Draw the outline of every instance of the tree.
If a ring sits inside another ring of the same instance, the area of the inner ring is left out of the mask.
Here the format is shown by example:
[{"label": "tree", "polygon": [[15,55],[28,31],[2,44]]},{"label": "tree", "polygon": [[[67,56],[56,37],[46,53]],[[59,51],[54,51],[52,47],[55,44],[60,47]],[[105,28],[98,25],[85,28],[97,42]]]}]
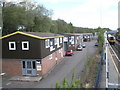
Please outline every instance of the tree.
[{"label": "tree", "polygon": [[7,34],[13,32],[17,30],[18,26],[23,25],[25,25],[27,23],[26,20],[26,12],[24,8],[17,6],[16,6],[10,5],[12,6],[7,6],[3,8],[3,34]]},{"label": "tree", "polygon": [[[41,5],[37,5],[31,2],[27,2],[27,0],[22,1],[24,2],[20,2],[16,4],[15,4],[11,2],[9,3],[5,3],[5,4],[3,8],[3,35],[8,34],[14,32],[19,29],[19,30],[23,31],[27,31],[28,33],[28,31],[41,32],[50,32],[51,27],[52,23],[52,21],[50,17],[52,13],[53,12],[46,9],[46,8]],[[25,28],[20,28],[20,27],[24,27]]]}]

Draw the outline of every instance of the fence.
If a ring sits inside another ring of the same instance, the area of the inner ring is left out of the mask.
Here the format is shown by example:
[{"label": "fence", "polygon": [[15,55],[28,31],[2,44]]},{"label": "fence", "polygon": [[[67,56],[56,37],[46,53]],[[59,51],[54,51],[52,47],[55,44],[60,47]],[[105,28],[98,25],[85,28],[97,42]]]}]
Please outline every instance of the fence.
[{"label": "fence", "polygon": [[99,86],[100,79],[102,67],[103,61],[103,53],[101,54],[100,63],[98,69],[97,77],[96,78],[94,83],[94,87],[96,90]]}]

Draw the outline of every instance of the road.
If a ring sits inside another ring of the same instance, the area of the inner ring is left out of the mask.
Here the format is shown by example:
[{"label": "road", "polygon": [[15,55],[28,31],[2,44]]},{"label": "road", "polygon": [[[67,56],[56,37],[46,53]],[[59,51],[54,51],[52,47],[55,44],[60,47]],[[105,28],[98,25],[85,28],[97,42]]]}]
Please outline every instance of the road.
[{"label": "road", "polygon": [[86,46],[87,47],[82,50],[84,51],[75,51],[73,56],[65,56],[62,60],[53,70],[50,74],[39,82],[27,82],[13,81],[9,81],[5,79],[3,79],[3,87],[6,88],[54,88],[56,83],[56,82],[60,82],[65,78],[67,78],[68,82],[70,82],[73,71],[75,74],[75,79],[77,79],[79,75],[81,75],[83,70],[84,70],[85,65],[87,61],[87,56],[91,56],[91,55],[95,54],[95,53],[97,49],[98,48],[94,46],[96,41],[94,40],[90,42],[85,42]]}]

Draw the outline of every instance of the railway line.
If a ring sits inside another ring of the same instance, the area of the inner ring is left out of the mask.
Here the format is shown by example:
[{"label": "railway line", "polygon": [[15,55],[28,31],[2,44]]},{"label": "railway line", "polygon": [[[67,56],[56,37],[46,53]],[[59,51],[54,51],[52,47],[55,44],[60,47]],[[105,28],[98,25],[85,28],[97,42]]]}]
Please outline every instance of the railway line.
[{"label": "railway line", "polygon": [[117,55],[120,61],[120,41],[116,41],[114,45],[111,45],[111,46]]},{"label": "railway line", "polygon": [[117,71],[119,74],[120,76],[120,42],[116,41],[114,45],[109,45],[111,46],[110,51],[114,60],[115,65],[117,69]]}]

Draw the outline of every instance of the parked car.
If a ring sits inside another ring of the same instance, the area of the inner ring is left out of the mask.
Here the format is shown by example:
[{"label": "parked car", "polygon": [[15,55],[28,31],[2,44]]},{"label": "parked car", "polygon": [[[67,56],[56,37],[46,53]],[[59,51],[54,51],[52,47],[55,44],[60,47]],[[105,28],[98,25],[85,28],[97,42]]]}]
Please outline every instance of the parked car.
[{"label": "parked car", "polygon": [[73,54],[73,50],[67,50],[65,55],[68,56],[72,56]]},{"label": "parked car", "polygon": [[82,48],[84,48],[80,45],[79,45],[76,50],[78,51],[82,51]]},{"label": "parked car", "polygon": [[84,48],[87,46],[83,43],[82,46]]},{"label": "parked car", "polygon": [[98,46],[98,42],[97,43],[96,41],[95,46]]}]

